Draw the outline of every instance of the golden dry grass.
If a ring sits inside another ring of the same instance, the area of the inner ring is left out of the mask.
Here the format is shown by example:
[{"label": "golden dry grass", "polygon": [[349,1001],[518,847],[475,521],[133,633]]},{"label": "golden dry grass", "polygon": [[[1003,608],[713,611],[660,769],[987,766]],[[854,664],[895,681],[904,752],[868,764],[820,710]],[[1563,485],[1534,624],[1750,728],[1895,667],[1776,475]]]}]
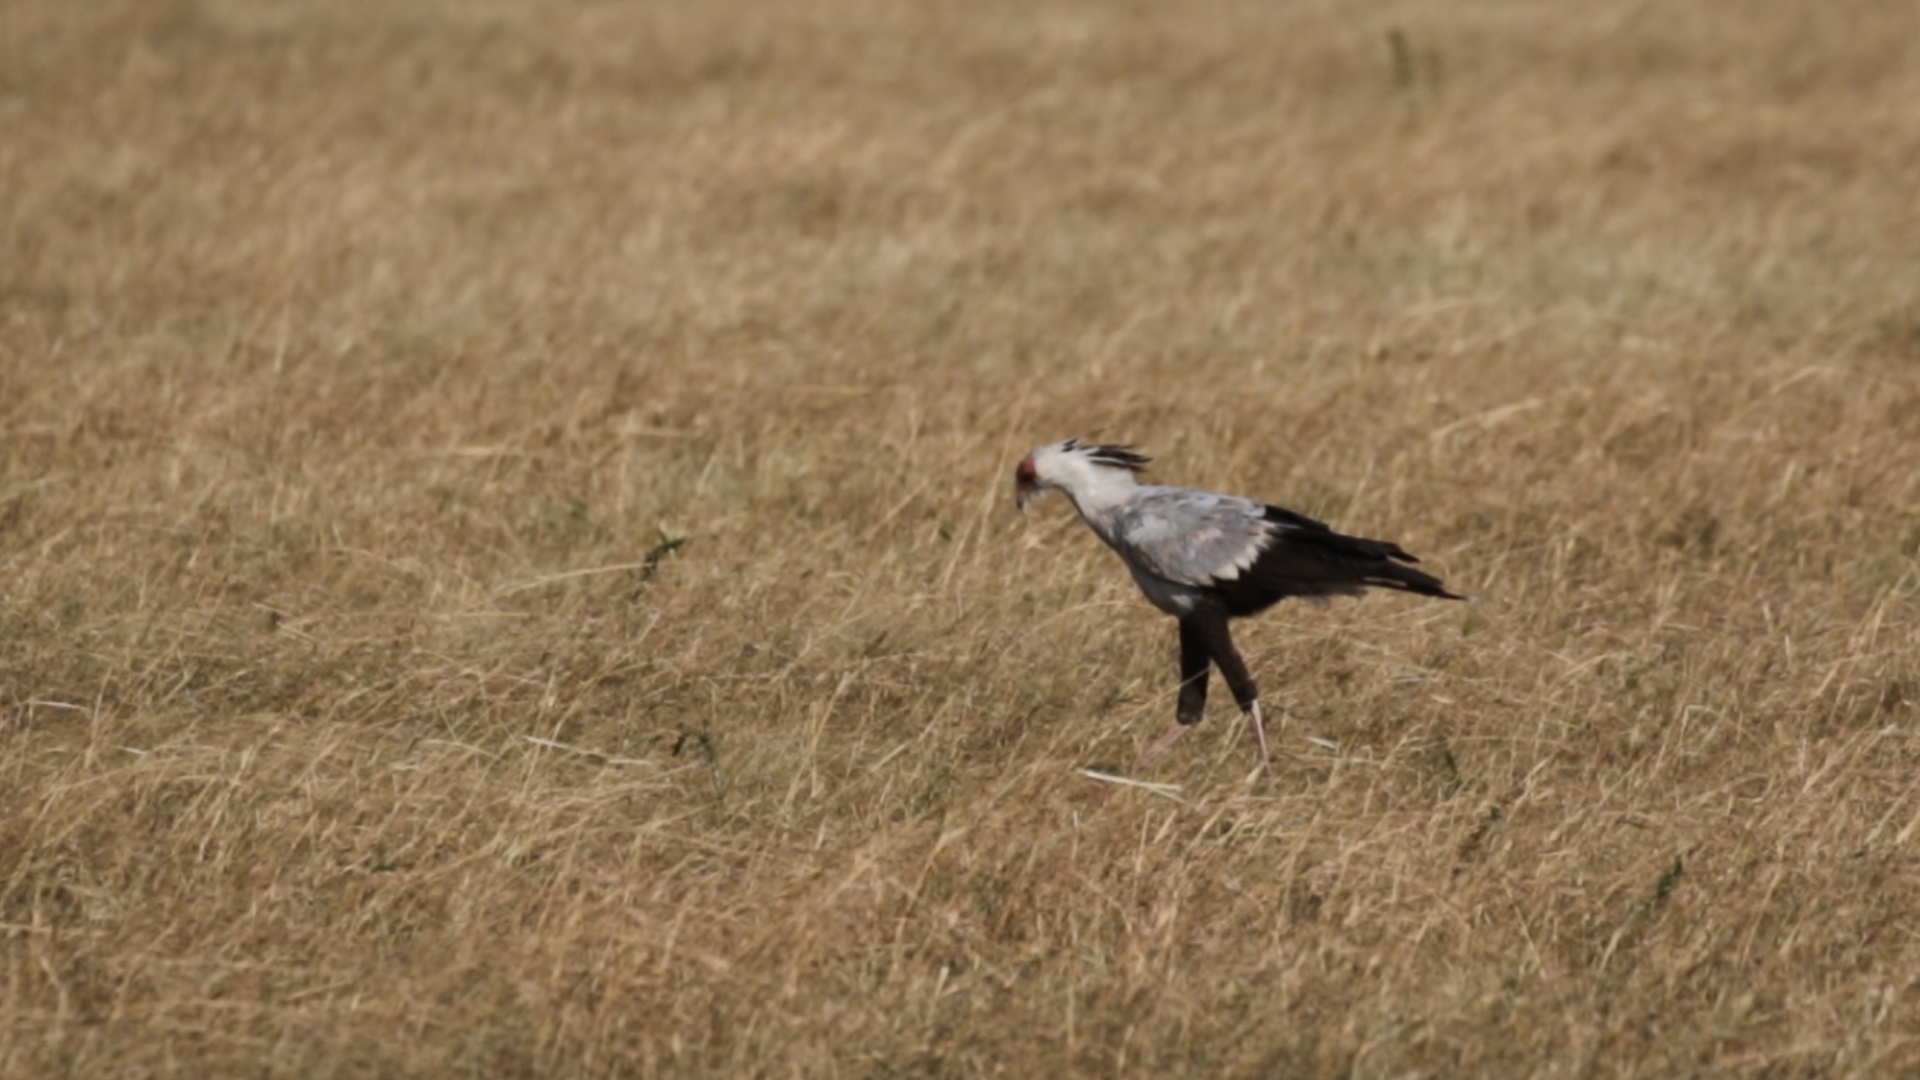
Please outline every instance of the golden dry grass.
[{"label": "golden dry grass", "polygon": [[[816,3],[9,1],[0,24],[0,1075],[46,1076],[1896,1076],[1920,1071],[1920,197],[1920,38],[1907,0],[1769,3]],[[1059,499],[1015,515],[1008,470],[1030,445],[1090,431],[1144,443],[1162,479],[1257,494],[1416,550],[1476,605],[1385,598],[1278,610],[1239,631],[1279,722],[1278,774],[1262,782],[1229,701],[1149,774],[1178,797],[1086,780],[1082,768],[1121,769],[1172,718],[1173,632]]]}]

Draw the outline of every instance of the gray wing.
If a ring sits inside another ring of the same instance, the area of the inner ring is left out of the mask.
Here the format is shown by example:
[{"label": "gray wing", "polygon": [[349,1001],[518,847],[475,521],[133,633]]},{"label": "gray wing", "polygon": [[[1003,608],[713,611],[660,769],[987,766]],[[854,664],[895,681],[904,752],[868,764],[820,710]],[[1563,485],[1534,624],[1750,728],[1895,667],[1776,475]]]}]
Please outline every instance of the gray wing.
[{"label": "gray wing", "polygon": [[1186,586],[1205,587],[1236,580],[1255,563],[1283,525],[1267,519],[1267,506],[1253,500],[1182,488],[1145,487],[1116,525],[1115,546],[1126,558],[1154,575]]}]

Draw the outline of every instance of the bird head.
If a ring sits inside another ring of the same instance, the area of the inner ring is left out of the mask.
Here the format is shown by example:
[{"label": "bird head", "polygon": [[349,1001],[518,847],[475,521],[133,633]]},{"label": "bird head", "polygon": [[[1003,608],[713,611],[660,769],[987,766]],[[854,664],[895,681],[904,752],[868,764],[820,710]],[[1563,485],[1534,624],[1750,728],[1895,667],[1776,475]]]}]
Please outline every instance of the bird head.
[{"label": "bird head", "polygon": [[1032,499],[1049,491],[1064,489],[1071,491],[1102,480],[1124,476],[1130,484],[1132,475],[1145,469],[1151,460],[1129,446],[1084,444],[1076,437],[1038,448],[1020,461],[1015,473],[1016,503],[1023,512]]}]

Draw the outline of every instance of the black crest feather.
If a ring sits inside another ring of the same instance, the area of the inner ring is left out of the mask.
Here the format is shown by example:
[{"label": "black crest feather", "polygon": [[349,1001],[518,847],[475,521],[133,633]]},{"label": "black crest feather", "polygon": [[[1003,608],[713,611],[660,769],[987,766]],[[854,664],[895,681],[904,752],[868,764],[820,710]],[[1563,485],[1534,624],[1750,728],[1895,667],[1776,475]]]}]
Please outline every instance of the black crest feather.
[{"label": "black crest feather", "polygon": [[1125,469],[1131,472],[1138,473],[1145,470],[1151,462],[1151,458],[1138,452],[1131,445],[1109,445],[1105,444],[1081,447],[1076,442],[1073,448],[1086,455],[1089,460],[1099,464]]}]

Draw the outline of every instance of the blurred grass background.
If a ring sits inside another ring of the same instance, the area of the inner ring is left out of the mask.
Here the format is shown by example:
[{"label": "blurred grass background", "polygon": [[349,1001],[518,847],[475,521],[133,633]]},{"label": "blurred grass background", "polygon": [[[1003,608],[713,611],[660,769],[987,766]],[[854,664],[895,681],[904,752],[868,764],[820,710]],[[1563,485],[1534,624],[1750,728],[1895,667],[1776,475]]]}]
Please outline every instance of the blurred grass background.
[{"label": "blurred grass background", "polygon": [[[987,3],[113,2],[0,6],[0,1075],[541,1075],[1893,1076],[1920,1068],[1920,894],[1915,571],[1920,542],[1920,41],[1907,3]],[[1476,605],[1392,599],[1282,608],[1239,632],[1277,719],[1277,776],[1249,783],[1250,740],[1228,703],[1149,774],[1175,797],[1087,781],[1080,769],[1122,769],[1173,715],[1174,633],[1058,499],[1014,514],[1009,470],[1032,445],[1093,432],[1155,452],[1159,479],[1256,495],[1410,547]]]}]

